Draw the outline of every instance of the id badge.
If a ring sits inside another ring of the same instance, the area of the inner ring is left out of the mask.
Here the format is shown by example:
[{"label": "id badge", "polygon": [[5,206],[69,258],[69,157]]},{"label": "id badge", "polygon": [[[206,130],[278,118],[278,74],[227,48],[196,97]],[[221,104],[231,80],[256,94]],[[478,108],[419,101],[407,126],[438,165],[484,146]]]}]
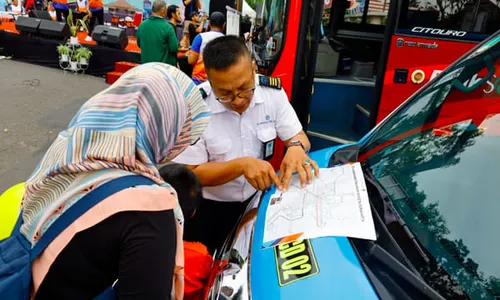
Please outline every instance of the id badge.
[{"label": "id badge", "polygon": [[264,160],[267,160],[271,159],[274,153],[274,151],[275,139],[269,141],[264,143],[264,156],[263,154]]}]

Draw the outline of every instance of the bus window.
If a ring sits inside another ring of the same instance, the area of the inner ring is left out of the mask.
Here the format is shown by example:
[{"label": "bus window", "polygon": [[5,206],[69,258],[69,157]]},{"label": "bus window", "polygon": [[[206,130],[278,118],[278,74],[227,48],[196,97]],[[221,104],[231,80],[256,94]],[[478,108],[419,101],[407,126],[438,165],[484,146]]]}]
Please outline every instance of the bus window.
[{"label": "bus window", "polygon": [[278,61],[281,50],[283,46],[284,38],[284,33],[286,24],[285,13],[288,0],[262,0],[257,10],[256,27],[258,32],[256,37],[253,41],[253,46],[252,53],[257,63],[260,72],[264,74],[270,74]]},{"label": "bus window", "polygon": [[[370,0],[367,9],[368,9],[367,13],[366,24],[385,25],[387,19],[387,15],[389,7],[390,1],[386,0]],[[363,14],[365,9],[366,0],[348,0],[349,4],[345,12],[344,21],[346,22],[359,24],[362,23],[363,18]]]},{"label": "bus window", "polygon": [[408,9],[402,12],[399,19],[398,31],[404,33],[411,33],[421,35],[433,35],[429,31],[433,29],[437,30],[444,29],[448,31],[442,31],[441,36],[448,34],[450,38],[455,38],[476,39],[474,34],[479,34],[478,39],[482,39],[486,35],[494,34],[500,27],[499,2],[492,0],[430,0],[409,0]]}]

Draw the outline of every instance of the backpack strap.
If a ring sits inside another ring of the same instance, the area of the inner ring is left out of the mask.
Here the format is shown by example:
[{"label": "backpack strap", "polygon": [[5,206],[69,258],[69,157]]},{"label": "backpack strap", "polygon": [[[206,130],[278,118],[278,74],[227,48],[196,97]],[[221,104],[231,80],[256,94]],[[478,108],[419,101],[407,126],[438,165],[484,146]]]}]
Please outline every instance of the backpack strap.
[{"label": "backpack strap", "polygon": [[22,217],[22,209],[19,213],[17,220],[11,234],[12,235],[20,234],[20,230],[23,222]]},{"label": "backpack strap", "polygon": [[51,242],[66,228],[70,225],[78,218],[88,210],[108,197],[124,189],[139,185],[151,185],[156,184],[154,181],[145,177],[137,175],[131,175],[122,177],[106,182],[89,193],[72,206],[57,219],[42,236],[41,238],[31,250],[31,261],[38,257]]}]

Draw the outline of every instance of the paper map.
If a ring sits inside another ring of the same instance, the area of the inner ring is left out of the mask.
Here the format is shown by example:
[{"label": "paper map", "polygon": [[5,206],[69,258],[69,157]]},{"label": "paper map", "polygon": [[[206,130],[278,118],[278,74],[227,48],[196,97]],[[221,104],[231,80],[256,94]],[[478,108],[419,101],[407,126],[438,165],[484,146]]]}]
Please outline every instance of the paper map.
[{"label": "paper map", "polygon": [[266,212],[263,247],[269,247],[295,240],[327,236],[343,236],[374,240],[376,236],[364,178],[359,162],[336,167],[320,169],[320,176],[314,178],[311,184],[302,189],[298,175],[293,176],[287,192],[278,191],[271,197]]}]

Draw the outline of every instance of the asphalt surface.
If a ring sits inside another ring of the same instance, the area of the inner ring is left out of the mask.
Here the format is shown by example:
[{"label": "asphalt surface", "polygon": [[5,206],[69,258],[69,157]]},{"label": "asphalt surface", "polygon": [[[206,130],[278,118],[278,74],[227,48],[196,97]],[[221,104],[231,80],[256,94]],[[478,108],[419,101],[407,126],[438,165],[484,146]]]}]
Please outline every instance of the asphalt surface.
[{"label": "asphalt surface", "polygon": [[104,89],[108,86],[103,78],[79,74],[67,73],[61,70],[48,68],[4,59],[0,61],[0,194],[14,184],[25,181],[60,131],[66,129],[68,124],[81,105],[94,94]]}]

